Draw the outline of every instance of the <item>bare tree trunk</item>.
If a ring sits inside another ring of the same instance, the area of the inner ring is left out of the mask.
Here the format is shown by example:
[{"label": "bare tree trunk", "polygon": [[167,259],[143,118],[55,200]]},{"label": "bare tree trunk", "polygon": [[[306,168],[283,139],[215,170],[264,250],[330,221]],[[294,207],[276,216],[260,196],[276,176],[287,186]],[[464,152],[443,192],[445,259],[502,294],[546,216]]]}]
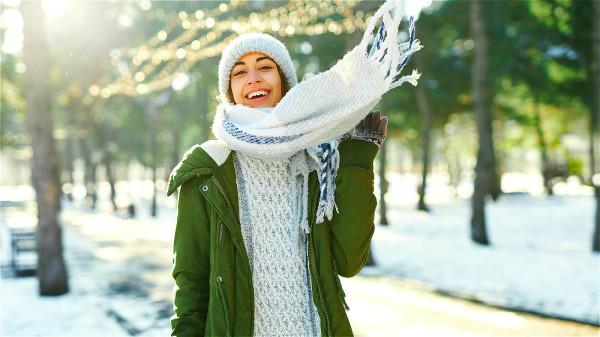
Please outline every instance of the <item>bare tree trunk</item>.
[{"label": "bare tree trunk", "polygon": [[70,202],[73,200],[73,193],[75,185],[75,180],[73,174],[75,170],[74,165],[75,159],[78,157],[77,152],[79,140],[81,136],[79,135],[80,129],[81,99],[70,94],[67,106],[68,116],[69,116],[67,124],[68,135],[66,139],[63,158],[64,168],[68,175],[66,180],[70,185],[70,190],[67,190],[66,196]]},{"label": "bare tree trunk", "polygon": [[446,157],[449,176],[450,176],[450,183],[453,188],[455,197],[458,197],[459,193],[458,192],[458,188],[460,183],[462,170],[461,167],[459,155],[455,155],[451,157],[449,156]]},{"label": "bare tree trunk", "polygon": [[479,137],[479,147],[475,171],[476,175],[472,202],[471,235],[473,241],[485,245],[489,244],[486,231],[485,210],[485,195],[494,194],[498,180],[495,168],[495,159],[492,132],[492,119],[488,101],[487,76],[488,60],[487,39],[482,10],[482,3],[478,0],[471,2],[471,31],[475,44],[472,77],[474,110]]},{"label": "bare tree trunk", "polygon": [[[593,24],[594,28],[593,43],[593,60],[591,64],[593,77],[593,102],[591,112],[591,142],[590,151],[591,167],[592,183],[594,187],[596,200],[596,206],[595,227],[593,239],[593,251],[600,252],[600,180],[600,157],[600,75],[600,1],[592,1],[593,5]],[[596,180],[592,179],[596,174]]]},{"label": "bare tree trunk", "polygon": [[[422,169],[422,179],[418,193],[419,193],[418,210],[428,211],[428,208],[425,203],[426,180],[430,161],[430,132],[432,124],[432,118],[431,109],[426,96],[426,83],[422,83],[416,87],[416,97],[421,117],[421,137]],[[424,67],[423,56],[418,53],[415,58],[417,67],[422,71],[425,72]]]},{"label": "bare tree trunk", "polygon": [[386,226],[388,225],[387,215],[387,204],[385,200],[385,196],[387,192],[388,187],[388,183],[385,177],[386,164],[386,160],[387,146],[385,140],[379,152],[379,168],[380,190],[379,206],[380,216],[380,224]]},{"label": "bare tree trunk", "polygon": [[550,165],[548,157],[547,145],[545,139],[542,127],[541,115],[537,97],[535,99],[534,120],[534,124],[538,138],[540,149],[542,161],[542,170],[544,185],[547,191],[548,195],[553,195],[552,177],[553,177],[552,167]]},{"label": "bare tree trunk", "polygon": [[157,214],[157,201],[156,174],[158,157],[157,138],[157,134],[158,110],[158,106],[151,103],[147,107],[146,111],[148,115],[148,123],[150,138],[151,164],[152,174],[152,178],[153,192],[151,208],[151,216],[155,217]]},{"label": "bare tree trunk", "polygon": [[600,252],[600,187],[596,183],[594,186],[595,195],[596,199],[596,207],[595,226],[593,238],[593,242],[592,249],[595,252]]},{"label": "bare tree trunk", "polygon": [[174,128],[172,136],[173,145],[172,158],[173,167],[178,164],[178,163],[181,158],[181,156],[179,152],[179,149],[181,145],[181,138],[180,136],[181,130],[179,126],[175,128]]},{"label": "bare tree trunk", "polygon": [[[386,178],[387,156],[387,146],[385,140],[379,152],[379,168],[380,190],[380,197],[378,201],[378,205],[380,214],[380,224],[385,226],[389,224],[387,217],[387,204],[385,196],[387,193],[389,184]],[[381,112],[382,116],[390,114],[391,109],[389,100],[384,97],[381,102]],[[355,32],[353,41],[360,41],[360,36],[357,37]]]},{"label": "bare tree trunk", "polygon": [[26,1],[21,3],[21,10],[24,24],[23,28],[24,38],[23,53],[27,70],[25,74],[25,82],[27,105],[27,122],[33,148],[32,169],[38,212],[37,241],[39,290],[41,295],[60,295],[68,292],[67,272],[62,253],[62,233],[59,221],[60,209],[60,191],[58,159],[54,146],[52,117],[48,71],[48,53],[45,35],[44,16],[40,1],[30,2]]},{"label": "bare tree trunk", "polygon": [[111,202],[115,211],[118,209],[116,202],[116,195],[115,180],[112,169],[112,155],[115,149],[116,145],[112,142],[111,142],[108,137],[105,139],[104,146],[103,161],[106,171],[106,176],[111,188],[110,196]]},{"label": "bare tree trunk", "polygon": [[96,174],[97,164],[94,160],[93,156],[94,146],[93,142],[94,134],[96,131],[95,114],[98,104],[97,100],[92,103],[91,107],[84,107],[79,104],[77,106],[81,115],[80,124],[80,128],[79,143],[84,162],[84,184],[86,191],[85,202],[85,206],[91,209],[95,209],[97,200],[96,179]]},{"label": "bare tree trunk", "polygon": [[150,138],[150,148],[152,160],[151,165],[152,172],[153,194],[151,209],[151,214],[154,218],[157,214],[157,195],[158,191],[156,187],[158,159],[159,154],[158,143],[158,120],[159,122],[158,114],[159,108],[165,106],[168,102],[172,94],[172,89],[167,89],[160,94],[159,96],[150,98],[145,107],[148,118],[148,122]]},{"label": "bare tree trunk", "polygon": [[365,266],[374,266],[375,264],[375,262],[372,256],[372,247],[370,247],[369,250],[369,252],[367,260],[365,263]]},{"label": "bare tree trunk", "polygon": [[64,173],[66,176],[64,183],[67,183],[71,186],[69,191],[67,189],[65,196],[70,203],[73,199],[73,193],[74,181],[73,177],[74,165],[73,163],[75,158],[74,152],[75,154],[74,145],[75,139],[71,128],[69,128],[68,135],[65,141],[65,147],[63,157]]},{"label": "bare tree trunk", "polygon": [[205,140],[209,140],[210,136],[211,127],[212,123],[209,117],[208,118],[210,109],[209,104],[210,106],[208,97],[210,93],[208,85],[202,85],[200,89],[200,94],[199,98],[200,102],[199,106],[204,108],[201,114],[200,118],[201,118],[200,122],[202,133],[201,137]]},{"label": "bare tree trunk", "polygon": [[[195,82],[197,97],[197,102],[200,112],[198,121],[199,123],[201,133],[200,140],[209,140],[211,137],[211,133],[212,119],[209,117],[212,110],[210,86],[206,84],[208,79],[213,78],[213,73],[208,69],[213,69],[218,66],[217,61],[212,59],[205,60],[206,66],[201,71],[200,79]],[[177,162],[182,158],[178,158]]]},{"label": "bare tree trunk", "polygon": [[101,136],[102,140],[102,157],[101,161],[105,168],[106,172],[106,178],[110,186],[110,200],[112,204],[114,212],[118,209],[116,202],[116,194],[115,179],[112,168],[113,162],[113,154],[117,151],[118,147],[115,143],[111,141],[113,131],[112,120],[113,119],[110,112],[104,109],[101,114],[105,116],[103,124],[103,128]]},{"label": "bare tree trunk", "polygon": [[409,146],[410,151],[411,165],[408,171],[412,174],[417,173],[417,164],[420,160],[419,155],[420,150],[418,144],[415,142],[410,142],[408,148]]},{"label": "bare tree trunk", "polygon": [[90,147],[89,140],[90,135],[88,131],[85,136],[80,138],[80,146],[81,150],[84,160],[84,183],[86,190],[86,195],[85,199],[86,203],[86,206],[92,209],[95,209],[97,197],[96,188],[96,164],[93,162],[91,146]]},{"label": "bare tree trunk", "polygon": [[[173,129],[172,138],[172,143],[173,149],[171,153],[171,163],[172,161],[171,169],[172,169],[179,163],[181,156],[179,152],[179,149],[181,145],[181,141],[180,132],[181,134],[180,124],[176,124],[178,125]],[[178,198],[178,188],[174,193],[175,198]]]}]

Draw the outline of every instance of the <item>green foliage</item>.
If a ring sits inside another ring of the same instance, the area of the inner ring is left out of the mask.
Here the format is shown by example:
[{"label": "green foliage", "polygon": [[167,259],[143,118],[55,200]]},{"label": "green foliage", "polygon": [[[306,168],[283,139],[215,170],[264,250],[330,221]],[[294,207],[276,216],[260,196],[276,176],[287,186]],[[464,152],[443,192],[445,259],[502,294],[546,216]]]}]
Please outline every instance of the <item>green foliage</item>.
[{"label": "green foliage", "polygon": [[25,109],[26,105],[24,94],[22,75],[16,70],[23,66],[19,59],[11,55],[3,55],[0,71],[0,143],[1,148],[9,147],[21,149],[27,146],[29,142],[29,138],[27,134]]},{"label": "green foliage", "polygon": [[569,160],[567,160],[567,170],[569,175],[571,175],[579,177],[583,180],[583,163],[581,159],[575,158],[569,158]]},{"label": "green foliage", "polygon": [[[588,119],[593,94],[589,69],[591,58],[591,1],[555,0],[517,1],[486,1],[484,15],[489,28],[490,53],[489,86],[493,94],[490,98],[496,117],[500,123],[502,147],[505,151],[515,147],[536,148],[538,144],[535,113],[540,112],[542,128],[551,151],[560,151],[560,134],[568,132],[585,136],[588,131],[579,126]],[[113,160],[121,163],[136,160],[146,165],[150,163],[149,118],[144,108],[149,96],[134,98],[116,95],[106,98],[90,95],[90,87],[114,82],[125,70],[110,54],[126,55],[129,48],[146,45],[152,53],[151,38],[173,22],[183,12],[191,15],[200,9],[215,9],[220,2],[168,1],[152,1],[149,9],[140,2],[68,2],[68,12],[62,13],[62,19],[49,22],[50,70],[57,135],[62,151],[75,151],[80,156],[79,145],[68,147],[65,143],[84,137],[98,153],[109,141],[117,146]],[[432,8],[421,14],[416,24],[416,34],[425,47],[419,53],[423,63],[418,65],[414,55],[404,71],[416,68],[422,72],[421,85],[426,87],[426,93],[433,115],[433,134],[442,139],[432,150],[450,157],[473,158],[476,140],[472,117],[471,70],[474,45],[469,28],[469,1],[434,2]],[[210,137],[210,126],[217,102],[217,68],[219,56],[200,61],[186,71],[190,80],[187,86],[173,93],[169,101],[158,113],[159,166],[173,166],[172,154],[180,156],[187,148]],[[26,126],[21,55],[17,54],[1,54],[1,147],[25,148],[29,142]],[[325,71],[359,41],[363,31],[358,30],[351,34],[297,35],[281,38],[288,48],[296,65],[299,79]],[[406,84],[385,95],[379,107],[389,118],[389,136],[398,138],[410,148],[419,143],[421,122],[414,87]],[[224,16],[235,18],[249,16],[253,12],[266,12],[283,5],[287,1],[265,1],[259,9],[253,3],[228,11]],[[381,2],[365,1],[358,5],[365,13],[372,12]],[[176,25],[167,36],[167,43],[185,31],[181,25]],[[157,67],[155,73],[168,69]]]}]

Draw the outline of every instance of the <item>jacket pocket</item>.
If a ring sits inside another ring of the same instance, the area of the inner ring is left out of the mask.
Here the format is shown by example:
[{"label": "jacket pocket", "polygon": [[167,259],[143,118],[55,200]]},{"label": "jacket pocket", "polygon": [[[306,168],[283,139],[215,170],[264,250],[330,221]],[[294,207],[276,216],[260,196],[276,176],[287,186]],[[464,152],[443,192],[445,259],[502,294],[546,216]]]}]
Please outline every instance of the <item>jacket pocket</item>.
[{"label": "jacket pocket", "polygon": [[341,300],[346,311],[350,310],[350,309],[345,299],[346,295],[343,289],[339,276],[337,272],[335,261],[333,257],[331,257],[331,261],[334,275],[338,290],[340,297]]}]

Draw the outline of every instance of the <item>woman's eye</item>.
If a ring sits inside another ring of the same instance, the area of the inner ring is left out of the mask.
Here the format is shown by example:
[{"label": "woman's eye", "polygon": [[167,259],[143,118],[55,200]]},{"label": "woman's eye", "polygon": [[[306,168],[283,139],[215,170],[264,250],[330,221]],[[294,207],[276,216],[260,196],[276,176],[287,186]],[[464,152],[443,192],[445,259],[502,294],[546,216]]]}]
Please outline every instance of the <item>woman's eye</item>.
[{"label": "woman's eye", "polygon": [[272,67],[267,65],[263,66],[262,66],[258,69],[261,70],[265,70],[272,69]]},{"label": "woman's eye", "polygon": [[244,70],[240,70],[240,71],[235,72],[233,76],[236,76],[244,74],[245,72]]}]

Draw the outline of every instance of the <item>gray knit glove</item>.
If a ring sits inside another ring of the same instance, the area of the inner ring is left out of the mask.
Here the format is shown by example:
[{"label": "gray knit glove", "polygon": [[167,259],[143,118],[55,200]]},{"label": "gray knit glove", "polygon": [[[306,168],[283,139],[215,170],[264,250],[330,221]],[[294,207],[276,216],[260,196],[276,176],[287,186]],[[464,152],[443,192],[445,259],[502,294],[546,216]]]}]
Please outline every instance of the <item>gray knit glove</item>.
[{"label": "gray knit glove", "polygon": [[376,110],[370,112],[367,116],[356,125],[354,129],[354,134],[347,133],[340,138],[340,142],[349,139],[358,139],[370,142],[376,144],[380,148],[386,137],[388,120],[386,116],[382,117],[380,111]]}]

